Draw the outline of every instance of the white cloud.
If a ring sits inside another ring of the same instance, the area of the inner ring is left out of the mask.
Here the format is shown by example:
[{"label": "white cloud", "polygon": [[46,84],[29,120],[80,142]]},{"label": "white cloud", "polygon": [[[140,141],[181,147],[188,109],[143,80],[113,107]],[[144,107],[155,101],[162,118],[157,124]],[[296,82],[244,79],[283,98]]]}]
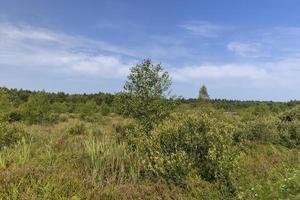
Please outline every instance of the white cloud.
[{"label": "white cloud", "polygon": [[224,26],[210,23],[211,22],[201,21],[189,21],[179,26],[182,28],[188,31],[193,34],[197,35],[198,36],[210,38],[218,37],[221,34],[231,29],[231,27]]},{"label": "white cloud", "polygon": [[230,64],[226,65],[205,65],[186,67],[175,69],[174,68],[171,72],[172,77],[176,80],[182,81],[193,82],[198,79],[198,80],[203,79],[240,79],[240,78],[244,79],[244,78],[253,80],[256,79],[260,79],[267,76],[267,73],[265,69],[261,69],[252,65],[245,65]]},{"label": "white cloud", "polygon": [[227,45],[227,49],[233,52],[238,55],[246,57],[262,57],[263,55],[261,48],[261,44],[257,43],[246,43],[236,42],[232,42]]},{"label": "white cloud", "polygon": [[249,31],[247,29],[247,33],[243,33],[243,35],[237,35],[240,41],[233,41],[228,44],[227,47],[228,50],[231,51],[237,55],[244,57],[255,58],[267,58],[271,60],[282,58],[280,59],[293,57],[300,53],[300,42],[298,38],[300,37],[300,27],[274,27],[272,28],[262,29]]},{"label": "white cloud", "polygon": [[[225,63],[222,57],[216,58],[219,64],[205,60],[205,56],[209,56],[211,49],[203,51],[204,55],[196,48],[190,45],[193,40],[186,41],[185,37],[174,36],[170,38],[158,37],[140,44],[135,48],[131,46],[125,48],[103,41],[96,41],[87,38],[56,31],[34,27],[22,24],[0,23],[0,70],[12,69],[29,72],[35,71],[44,73],[31,73],[44,75],[48,73],[51,80],[54,73],[62,73],[63,77],[74,76],[84,76],[85,80],[94,77],[104,79],[121,79],[125,78],[130,67],[135,65],[137,59],[149,55],[156,62],[161,61],[164,67],[168,61],[167,69],[175,82],[179,84],[190,85],[208,82],[216,88],[219,87],[226,90],[225,84],[229,84],[233,88],[240,88],[241,93],[247,93],[247,89],[252,88],[259,89],[267,94],[271,92],[277,95],[277,88],[291,91],[288,98],[300,93],[295,86],[300,84],[300,48],[297,38],[300,29],[294,28],[285,36],[283,29],[277,30],[278,35],[273,32],[262,34],[262,39],[256,36],[250,40],[255,42],[232,42],[227,45],[227,49],[238,55],[245,57],[242,63],[232,60]],[[228,28],[203,22],[186,24],[182,27],[189,31],[202,37],[217,37],[223,32],[229,30]],[[288,52],[277,57],[275,53],[285,48],[293,49],[292,53]],[[267,49],[269,54],[268,61],[253,58],[264,56]],[[9,79],[19,79],[12,74]],[[201,64],[204,60],[209,64]],[[35,77],[29,77],[34,82]],[[247,41],[245,37],[242,41]]]},{"label": "white cloud", "polygon": [[227,83],[231,83],[234,87],[239,88],[241,83],[245,89],[254,87],[260,90],[264,90],[268,94],[268,89],[275,91],[276,89],[289,90],[297,91],[295,85],[300,85],[299,75],[300,77],[300,54],[299,56],[282,59],[275,61],[243,64],[231,63],[233,64],[209,65],[187,66],[182,68],[176,69],[172,69],[170,72],[175,81],[184,82],[192,84],[199,84],[199,82],[214,82],[218,87]]},{"label": "white cloud", "polygon": [[88,75],[97,76],[105,78],[125,78],[129,68],[135,61],[123,58],[133,53],[129,51],[101,41],[96,41],[76,36],[68,35],[64,33],[55,32],[26,25],[18,25],[6,23],[0,23],[0,68],[6,66],[17,68],[26,68],[29,70],[40,70],[62,72],[71,75]]}]

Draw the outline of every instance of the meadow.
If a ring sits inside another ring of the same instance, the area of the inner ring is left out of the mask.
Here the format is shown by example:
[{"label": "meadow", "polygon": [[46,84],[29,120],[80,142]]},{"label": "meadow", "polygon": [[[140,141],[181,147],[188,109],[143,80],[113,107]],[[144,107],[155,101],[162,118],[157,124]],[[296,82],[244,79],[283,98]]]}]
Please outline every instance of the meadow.
[{"label": "meadow", "polygon": [[[151,90],[139,90],[128,82],[124,88],[130,92],[113,94],[102,93],[94,94],[81,94],[51,93],[43,91],[34,91],[0,88],[0,199],[172,199],[300,199],[300,106],[298,101],[282,102],[269,102],[208,99],[161,98],[162,91],[157,95]],[[134,73],[144,73],[142,65],[134,69],[128,79],[134,79]],[[155,74],[149,78],[161,81]],[[146,69],[158,69],[148,65]]]}]

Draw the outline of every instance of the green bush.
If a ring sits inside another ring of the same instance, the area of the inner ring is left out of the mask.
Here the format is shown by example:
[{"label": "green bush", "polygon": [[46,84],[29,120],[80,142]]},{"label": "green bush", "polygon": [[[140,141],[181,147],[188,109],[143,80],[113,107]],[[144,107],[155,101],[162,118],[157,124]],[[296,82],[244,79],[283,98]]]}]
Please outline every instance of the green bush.
[{"label": "green bush", "polygon": [[233,138],[234,127],[227,123],[212,118],[203,113],[202,114],[188,115],[176,115],[157,128],[154,132],[155,139],[158,144],[160,144],[161,151],[169,155],[182,151],[186,153],[194,166],[199,171],[202,178],[208,180],[212,180],[220,178],[227,178],[230,170],[233,166],[234,155],[233,142],[232,138]]},{"label": "green bush", "polygon": [[300,106],[297,106],[280,114],[279,117],[282,121],[289,122],[297,120],[299,121],[300,119]]},{"label": "green bush", "polygon": [[68,133],[71,135],[81,135],[86,133],[87,131],[86,127],[83,123],[79,123],[74,125],[68,129]]},{"label": "green bush", "polygon": [[22,117],[21,113],[17,110],[13,110],[11,111],[7,113],[6,113],[5,117],[6,121],[11,122],[9,123],[14,122],[20,121]]},{"label": "green bush", "polygon": [[289,148],[295,148],[300,146],[300,106],[297,106],[284,112],[280,114],[279,115],[279,119],[281,120],[278,124],[277,128],[279,133],[280,139],[280,144]]},{"label": "green bush", "polygon": [[10,123],[14,122],[21,121],[22,117],[21,113],[17,110],[12,109],[11,111],[0,113],[0,121],[4,122],[8,122]]},{"label": "green bush", "polygon": [[1,87],[0,89],[0,110],[3,112],[8,112],[13,109],[15,105],[14,106],[15,102],[13,98],[12,100],[12,96],[6,91],[1,90]]},{"label": "green bush", "polygon": [[13,125],[6,123],[0,123],[0,150],[5,147],[10,146],[15,144],[24,137],[28,136],[27,135],[27,134],[21,127],[14,125]]},{"label": "green bush", "polygon": [[112,111],[115,113],[125,115],[129,115],[128,110],[126,107],[127,107],[127,102],[128,102],[127,100],[130,96],[131,95],[121,92],[115,94],[114,99],[112,103]]},{"label": "green bush", "polygon": [[135,130],[136,126],[136,124],[134,123],[121,123],[123,124],[119,124],[115,125],[115,129],[117,134],[117,138],[120,140],[124,140],[128,139],[129,136],[133,134],[130,133]]},{"label": "green bush", "polygon": [[192,114],[175,114],[154,129],[148,134],[143,134],[141,129],[129,127],[122,130],[125,134],[123,135],[134,150],[140,150],[144,156],[142,161],[143,165],[143,173],[150,177],[162,177],[170,183],[178,185],[184,185],[187,180],[191,177],[198,179],[203,179],[209,181],[219,181],[226,185],[227,190],[234,191],[230,181],[230,174],[235,165],[235,159],[237,152],[233,140],[234,127],[228,123],[211,117],[209,114],[201,113],[196,113]]},{"label": "green bush", "polygon": [[29,97],[28,101],[24,104],[23,104],[21,108],[22,118],[24,121],[30,124],[45,123],[50,123],[54,122],[56,118],[50,115],[51,108],[50,104],[50,100],[46,94],[41,92],[36,94]]},{"label": "green bush", "polygon": [[76,108],[76,112],[80,114],[81,119],[82,119],[86,120],[85,119],[90,117],[91,116],[92,116],[99,111],[98,106],[94,100],[90,100],[85,103],[79,103]]},{"label": "green bush", "polygon": [[175,106],[175,102],[171,100],[164,99],[159,97],[149,97],[145,98],[137,96],[125,94],[119,94],[117,98],[115,103],[116,107],[118,113],[128,116],[132,117],[138,121],[143,128],[145,132],[150,132],[150,130],[154,128],[157,124],[161,123],[173,110]]},{"label": "green bush", "polygon": [[238,131],[238,135],[235,135],[235,137],[239,137],[239,141],[241,142],[243,140],[262,143],[271,143],[275,144],[278,143],[280,138],[279,135],[277,127],[278,120],[275,119],[277,118],[272,118],[268,117],[270,118],[256,118],[256,119],[252,121],[248,121],[243,124]]},{"label": "green bush", "polygon": [[300,121],[292,121],[288,122],[282,122],[278,125],[278,129],[280,138],[280,144],[289,148],[296,148],[300,146]]},{"label": "green bush", "polygon": [[51,104],[51,110],[55,113],[67,113],[68,111],[68,107],[66,103],[65,102],[63,103],[59,102],[55,102]]},{"label": "green bush", "polygon": [[110,112],[110,108],[107,104],[103,103],[102,105],[101,103],[100,110],[100,111],[103,116],[107,116]]}]

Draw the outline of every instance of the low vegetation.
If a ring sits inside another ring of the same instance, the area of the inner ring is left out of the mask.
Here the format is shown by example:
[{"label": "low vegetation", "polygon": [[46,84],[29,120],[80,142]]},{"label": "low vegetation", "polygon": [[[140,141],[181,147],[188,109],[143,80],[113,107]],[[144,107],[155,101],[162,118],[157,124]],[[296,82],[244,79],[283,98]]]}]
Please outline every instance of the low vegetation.
[{"label": "low vegetation", "polygon": [[168,73],[164,71],[161,65],[154,65],[149,59],[132,69],[123,91],[114,95],[105,93],[77,95],[73,94],[38,92],[0,88],[0,199],[221,199],[300,199],[300,102],[294,101],[285,103],[246,101],[233,101],[210,99],[206,86],[202,88],[198,99],[190,99],[170,98],[169,94],[171,83]]}]

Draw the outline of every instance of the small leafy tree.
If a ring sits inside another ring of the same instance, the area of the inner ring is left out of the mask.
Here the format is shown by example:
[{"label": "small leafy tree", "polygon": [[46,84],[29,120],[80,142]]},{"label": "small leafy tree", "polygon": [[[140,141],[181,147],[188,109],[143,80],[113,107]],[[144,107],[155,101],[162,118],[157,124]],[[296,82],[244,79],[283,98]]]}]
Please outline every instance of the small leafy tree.
[{"label": "small leafy tree", "polygon": [[199,99],[201,99],[204,100],[202,99],[206,100],[210,98],[208,94],[208,93],[207,89],[205,85],[204,85],[200,88],[199,95]]},{"label": "small leafy tree", "polygon": [[130,70],[130,74],[128,75],[128,79],[125,84],[124,89],[126,95],[120,95],[127,100],[123,101],[126,106],[125,110],[123,110],[123,113],[127,114],[138,120],[145,129],[146,133],[147,132],[152,129],[155,124],[159,122],[168,115],[172,107],[171,100],[167,100],[166,98],[170,93],[171,80],[169,76],[168,72],[164,71],[161,64],[154,65],[149,58],[142,63],[137,65]]},{"label": "small leafy tree", "polygon": [[144,99],[156,97],[163,97],[170,92],[171,80],[169,76],[168,72],[164,71],[161,64],[154,65],[149,58],[141,64],[136,65],[136,67],[131,68],[130,73],[128,76],[128,81],[125,83],[124,90],[129,93],[144,98]]},{"label": "small leafy tree", "polygon": [[50,116],[51,106],[49,98],[45,92],[40,92],[33,95],[31,95],[26,103],[22,105],[21,110],[23,120],[30,124],[42,123],[46,123],[55,121],[55,119],[54,119]]}]

